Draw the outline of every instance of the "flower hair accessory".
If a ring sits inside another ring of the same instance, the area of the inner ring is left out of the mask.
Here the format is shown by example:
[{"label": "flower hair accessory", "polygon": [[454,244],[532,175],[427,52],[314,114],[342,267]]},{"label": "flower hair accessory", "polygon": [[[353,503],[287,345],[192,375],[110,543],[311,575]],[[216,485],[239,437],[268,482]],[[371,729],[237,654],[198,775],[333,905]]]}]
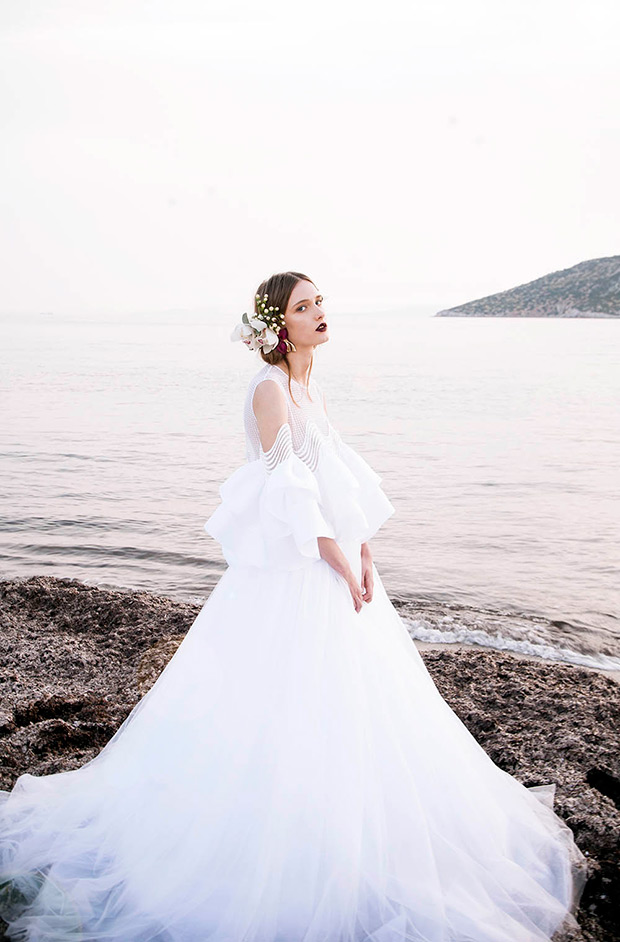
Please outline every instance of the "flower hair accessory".
[{"label": "flower hair accessory", "polygon": [[294,345],[288,338],[288,332],[284,324],[284,316],[279,312],[279,307],[267,306],[268,295],[264,294],[262,298],[256,294],[258,312],[249,318],[246,312],[242,315],[242,322],[237,325],[231,335],[231,341],[242,340],[253,351],[261,349],[266,353],[276,350],[282,353],[296,350]]}]

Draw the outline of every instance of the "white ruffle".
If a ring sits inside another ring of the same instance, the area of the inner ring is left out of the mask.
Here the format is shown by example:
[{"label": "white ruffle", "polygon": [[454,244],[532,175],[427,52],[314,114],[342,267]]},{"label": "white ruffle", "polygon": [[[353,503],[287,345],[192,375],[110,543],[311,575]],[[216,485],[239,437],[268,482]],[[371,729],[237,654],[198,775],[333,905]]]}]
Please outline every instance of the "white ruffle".
[{"label": "white ruffle", "polygon": [[337,444],[323,443],[317,466],[314,472],[293,452],[268,473],[261,459],[250,461],[236,470],[219,488],[221,503],[204,524],[205,531],[219,542],[228,565],[270,567],[289,570],[306,566],[320,558],[317,540],[319,536],[333,537],[339,543],[353,541],[366,542],[396,510],[380,487],[381,479],[365,461],[338,438]]},{"label": "white ruffle", "polygon": [[204,525],[204,529],[221,544],[223,555],[229,565],[257,566],[290,570],[299,568],[321,558],[317,540],[318,536],[335,537],[334,530],[323,515],[318,482],[310,470],[295,454],[291,454],[268,474],[260,459],[250,462],[236,470],[220,487],[222,502]]},{"label": "white ruffle", "polygon": [[332,428],[335,448],[325,448],[317,470],[320,490],[330,519],[335,528],[337,541],[356,541],[365,542],[371,539],[396,510],[380,486],[382,479],[356,451],[344,442]]}]

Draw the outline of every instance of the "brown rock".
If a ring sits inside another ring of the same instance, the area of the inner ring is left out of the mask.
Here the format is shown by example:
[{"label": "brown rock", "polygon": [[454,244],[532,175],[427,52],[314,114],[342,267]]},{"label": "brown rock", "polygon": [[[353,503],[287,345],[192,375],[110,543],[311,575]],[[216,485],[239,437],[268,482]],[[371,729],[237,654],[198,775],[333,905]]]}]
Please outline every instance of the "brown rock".
[{"label": "brown rock", "polygon": [[[26,771],[39,775],[76,768],[93,758],[160,674],[202,607],[139,591],[98,589],[75,580],[34,577],[0,583],[0,788],[10,789],[19,775]],[[569,824],[582,851],[593,860],[593,873],[583,893],[577,919],[582,928],[581,942],[618,942],[620,934],[620,685],[603,674],[568,665],[519,659],[510,654],[488,649],[420,652],[443,697],[494,761],[527,786],[556,782],[556,810]]]}]

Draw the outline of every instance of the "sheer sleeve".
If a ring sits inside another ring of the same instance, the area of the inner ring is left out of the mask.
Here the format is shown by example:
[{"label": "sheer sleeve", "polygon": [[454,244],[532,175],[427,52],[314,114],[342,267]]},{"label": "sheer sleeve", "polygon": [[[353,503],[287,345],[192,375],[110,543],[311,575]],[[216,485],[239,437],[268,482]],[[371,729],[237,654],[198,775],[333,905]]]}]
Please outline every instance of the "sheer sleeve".
[{"label": "sheer sleeve", "polygon": [[316,477],[310,469],[294,452],[290,425],[284,422],[278,431],[274,443],[266,452],[261,449],[260,460],[266,472],[265,484],[260,494],[259,513],[266,537],[271,544],[272,549],[276,550],[278,543],[293,540],[296,549],[302,556],[317,559],[321,558],[317,540],[319,536],[335,538],[334,529],[326,519],[322,510],[320,490]]}]

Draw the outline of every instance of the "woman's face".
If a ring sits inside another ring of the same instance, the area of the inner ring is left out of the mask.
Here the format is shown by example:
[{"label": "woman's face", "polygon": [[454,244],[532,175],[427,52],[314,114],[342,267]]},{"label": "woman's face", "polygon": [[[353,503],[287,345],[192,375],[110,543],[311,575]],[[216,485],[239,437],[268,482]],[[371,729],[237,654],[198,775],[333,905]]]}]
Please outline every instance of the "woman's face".
[{"label": "woman's face", "polygon": [[[315,284],[306,280],[297,282],[291,294],[285,314],[285,325],[287,329],[289,338],[296,348],[316,346],[325,342],[329,339],[323,306],[323,297],[317,290]],[[322,322],[326,324],[322,329],[316,330]]]}]

